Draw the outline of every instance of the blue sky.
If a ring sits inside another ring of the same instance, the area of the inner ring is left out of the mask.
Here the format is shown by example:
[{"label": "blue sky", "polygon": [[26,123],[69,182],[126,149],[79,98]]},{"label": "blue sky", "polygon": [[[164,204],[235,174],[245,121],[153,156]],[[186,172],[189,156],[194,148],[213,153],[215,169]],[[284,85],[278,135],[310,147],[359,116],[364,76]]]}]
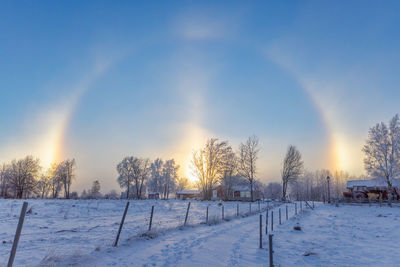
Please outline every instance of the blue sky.
[{"label": "blue sky", "polygon": [[89,186],[93,180],[99,179],[105,189],[117,188],[115,165],[126,155],[149,157],[176,158],[184,174],[188,173],[187,166],[192,150],[199,148],[209,136],[227,139],[235,147],[253,133],[261,138],[262,150],[259,162],[259,178],[264,181],[278,181],[282,158],[288,145],[293,143],[302,151],[307,169],[343,169],[355,174],[363,173],[361,149],[369,129],[375,122],[386,121],[399,111],[400,1],[149,1],[145,2],[125,1],[2,1],[0,5],[0,161],[4,162],[28,154],[40,157],[44,166],[56,158],[77,158],[78,176],[75,189]]}]

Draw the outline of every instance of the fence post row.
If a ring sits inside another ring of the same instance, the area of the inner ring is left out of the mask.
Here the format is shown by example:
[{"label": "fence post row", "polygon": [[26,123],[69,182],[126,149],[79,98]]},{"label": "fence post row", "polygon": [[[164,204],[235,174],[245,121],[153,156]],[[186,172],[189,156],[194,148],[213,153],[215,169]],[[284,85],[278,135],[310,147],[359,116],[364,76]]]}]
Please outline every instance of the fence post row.
[{"label": "fence post row", "polygon": [[28,205],[28,202],[23,202],[23,204],[20,215],[19,220],[16,231],[13,244],[12,247],[8,263],[8,267],[12,267],[15,257],[18,244],[20,236],[22,229],[25,216]]},{"label": "fence post row", "polygon": [[260,214],[260,218],[259,225],[260,223],[259,236],[259,240],[260,238],[259,243],[259,248],[262,249],[262,214]]},{"label": "fence post row", "polygon": [[286,220],[288,220],[288,205],[286,205]]},{"label": "fence post row", "polygon": [[279,225],[281,225],[281,208],[279,208]]},{"label": "fence post row", "polygon": [[154,209],[154,205],[153,205],[151,210],[151,214],[150,218],[149,227],[148,231],[151,231],[153,217]]},{"label": "fence post row", "polygon": [[265,229],[267,235],[268,233],[268,215],[269,211],[267,208],[266,215],[266,226]]},{"label": "fence post row", "polygon": [[273,261],[273,244],[272,240],[273,236],[272,234],[269,234],[269,266],[272,267],[274,266]]},{"label": "fence post row", "polygon": [[208,219],[209,215],[208,217],[209,213],[209,207],[207,204],[206,213],[206,224],[208,224]]},{"label": "fence post row", "polygon": [[188,205],[186,214],[184,224],[185,227],[187,222],[187,221],[190,207],[191,203],[190,201],[188,204]]},{"label": "fence post row", "polygon": [[271,231],[275,230],[273,229],[274,219],[272,218],[274,218],[273,214],[274,214],[272,210],[271,213]]},{"label": "fence post row", "polygon": [[115,247],[117,246],[120,235],[125,219],[130,203],[129,200],[126,204],[125,211],[124,209],[123,217],[122,217],[118,232],[114,243],[113,246]]}]

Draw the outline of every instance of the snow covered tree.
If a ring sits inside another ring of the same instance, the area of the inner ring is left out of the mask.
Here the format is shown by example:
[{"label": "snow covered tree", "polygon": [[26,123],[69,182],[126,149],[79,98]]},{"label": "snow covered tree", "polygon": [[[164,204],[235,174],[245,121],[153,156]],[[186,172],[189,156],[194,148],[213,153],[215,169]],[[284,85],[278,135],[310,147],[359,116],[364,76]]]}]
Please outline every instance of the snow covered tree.
[{"label": "snow covered tree", "polygon": [[179,164],[178,166],[173,159],[166,161],[163,166],[162,173],[162,180],[163,196],[164,200],[169,198],[169,193],[173,191],[175,188],[175,184],[178,177]]},{"label": "snow covered tree", "polygon": [[11,162],[10,175],[10,184],[14,193],[14,197],[19,198],[28,197],[32,193],[33,193],[36,187],[37,179],[39,175],[40,169],[39,163],[39,159],[35,159],[31,156],[28,156],[23,159],[18,160],[14,160]]},{"label": "snow covered tree", "polygon": [[234,152],[232,151],[225,155],[226,158],[224,162],[223,173],[221,180],[221,184],[223,187],[225,191],[225,197],[228,198],[229,196],[233,197],[233,186],[237,185],[238,184],[240,179],[237,174],[237,169],[238,159]]},{"label": "snow covered tree", "polygon": [[176,185],[175,190],[178,191],[186,190],[186,189],[190,188],[190,182],[188,178],[183,176],[181,178],[179,175],[176,181]]},{"label": "snow covered tree", "polygon": [[136,158],[132,157],[125,157],[117,166],[117,170],[119,174],[119,176],[117,180],[119,184],[122,189],[126,188],[126,199],[130,198],[130,190],[133,183],[134,175],[135,175],[133,166],[136,164],[134,163]]},{"label": "snow covered tree", "polygon": [[163,190],[162,180],[163,172],[164,161],[158,158],[152,162],[150,167],[151,169],[151,176],[147,183],[147,186],[149,190],[153,192],[157,192],[161,194]]},{"label": "snow covered tree", "polygon": [[253,191],[254,183],[256,176],[256,162],[258,158],[258,154],[260,150],[259,144],[259,140],[257,136],[253,135],[253,136],[249,137],[245,143],[241,143],[239,147],[239,172],[242,176],[248,180],[250,186],[251,196],[251,201],[254,201],[254,196]]},{"label": "snow covered tree", "polygon": [[50,181],[50,185],[51,197],[54,198],[58,198],[58,196],[62,189],[62,184],[61,177],[58,176],[57,173],[58,164],[57,163],[53,163],[47,171],[46,175],[49,177]]},{"label": "snow covered tree", "polygon": [[383,122],[377,124],[369,130],[367,141],[363,148],[365,155],[364,162],[366,171],[370,176],[378,178],[383,178],[386,180],[388,187],[388,192],[392,194],[392,179],[398,177],[400,173],[400,127],[399,116],[397,113],[390,121],[388,126]]},{"label": "snow covered tree", "polygon": [[70,189],[73,179],[74,181],[75,175],[75,170],[76,164],[75,159],[71,159],[73,160],[66,160],[60,163],[57,167],[55,173],[59,180],[62,184],[64,188],[64,195],[66,199],[70,199]]},{"label": "snow covered tree", "polygon": [[118,181],[121,187],[122,188],[126,188],[127,192],[125,197],[129,198],[131,193],[130,189],[133,185],[134,193],[134,198],[141,198],[143,194],[143,187],[145,183],[149,178],[151,173],[150,163],[150,159],[143,159],[135,157],[125,157],[117,166],[117,170],[119,174]]},{"label": "snow covered tree", "polygon": [[206,143],[205,147],[193,153],[190,167],[191,167],[193,173],[199,180],[199,186],[203,193],[203,198],[207,200],[211,200],[213,187],[219,182],[223,174],[227,154],[232,153],[232,149],[229,145],[227,141],[219,141],[215,138],[211,138]]},{"label": "snow covered tree", "polygon": [[0,170],[0,197],[10,197],[12,193],[11,190],[11,178],[12,178],[11,174],[12,174],[11,170],[11,166],[7,164],[3,164]]},{"label": "snow covered tree", "polygon": [[47,198],[49,192],[51,187],[51,181],[50,177],[44,174],[42,174],[38,182],[37,183],[37,190],[41,198]]},{"label": "snow covered tree", "polygon": [[273,199],[279,199],[281,195],[282,190],[282,186],[280,183],[276,182],[270,182],[264,189],[264,193],[266,197],[266,198]]},{"label": "snow covered tree", "polygon": [[282,173],[281,175],[282,179],[282,198],[285,202],[287,196],[287,192],[288,184],[295,181],[302,173],[303,169],[303,163],[302,159],[301,154],[294,145],[290,145],[288,148],[286,155],[284,159]]},{"label": "snow covered tree", "polygon": [[93,183],[91,188],[90,191],[91,198],[100,198],[101,196],[100,192],[101,186],[99,181],[97,180],[96,179]]}]

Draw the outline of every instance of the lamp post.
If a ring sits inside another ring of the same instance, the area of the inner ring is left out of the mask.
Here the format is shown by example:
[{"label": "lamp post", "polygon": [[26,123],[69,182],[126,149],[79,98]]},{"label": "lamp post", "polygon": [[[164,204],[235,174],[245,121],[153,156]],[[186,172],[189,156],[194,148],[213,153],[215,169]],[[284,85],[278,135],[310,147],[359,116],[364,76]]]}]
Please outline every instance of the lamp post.
[{"label": "lamp post", "polygon": [[328,190],[328,203],[332,203],[330,201],[330,176],[327,176],[327,180]]}]

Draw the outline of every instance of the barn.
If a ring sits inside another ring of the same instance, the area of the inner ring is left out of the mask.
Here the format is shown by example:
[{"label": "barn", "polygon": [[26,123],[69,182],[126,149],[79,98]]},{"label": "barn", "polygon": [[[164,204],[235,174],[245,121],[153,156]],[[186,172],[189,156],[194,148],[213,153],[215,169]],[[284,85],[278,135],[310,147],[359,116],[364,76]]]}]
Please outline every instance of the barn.
[{"label": "barn", "polygon": [[160,194],[157,192],[148,192],[148,199],[158,199],[160,198]]},{"label": "barn", "polygon": [[[344,197],[348,199],[378,199],[381,194],[383,199],[388,199],[388,187],[387,183],[385,179],[375,178],[376,179],[364,180],[353,180],[347,182],[346,187],[348,191],[343,193]],[[399,191],[400,185],[400,179],[392,179],[393,195],[394,193],[393,199],[400,199]]]}]

